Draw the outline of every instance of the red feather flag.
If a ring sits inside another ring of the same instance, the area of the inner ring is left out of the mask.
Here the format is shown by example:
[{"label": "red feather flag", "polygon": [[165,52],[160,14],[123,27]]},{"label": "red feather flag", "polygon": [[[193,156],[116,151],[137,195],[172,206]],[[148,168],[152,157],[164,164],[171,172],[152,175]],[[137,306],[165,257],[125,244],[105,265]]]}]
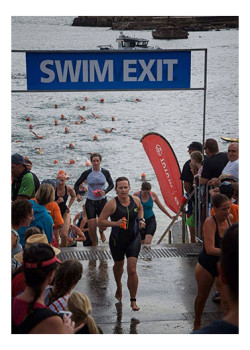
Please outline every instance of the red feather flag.
[{"label": "red feather flag", "polygon": [[180,179],[180,169],[178,161],[174,152],[168,141],[164,137],[157,133],[148,133],[142,137],[141,142],[155,172],[165,204],[175,213],[177,213],[179,209],[182,200],[183,194],[183,190],[182,183]]}]

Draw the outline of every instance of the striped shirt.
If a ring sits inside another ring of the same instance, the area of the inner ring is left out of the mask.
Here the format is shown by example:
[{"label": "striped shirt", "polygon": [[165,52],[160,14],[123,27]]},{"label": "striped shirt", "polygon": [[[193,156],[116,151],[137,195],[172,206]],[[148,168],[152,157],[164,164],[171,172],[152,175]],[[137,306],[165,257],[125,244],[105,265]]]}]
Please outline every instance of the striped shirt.
[{"label": "striped shirt", "polygon": [[67,306],[67,302],[69,297],[69,295],[66,295],[64,296],[60,298],[59,298],[52,303],[48,306],[51,310],[57,313],[60,311],[65,311]]},{"label": "striped shirt", "polygon": [[49,296],[51,292],[53,287],[50,285],[46,287],[45,293],[44,302],[46,306],[47,306],[53,311],[57,313],[61,311],[65,311],[67,306],[67,302],[69,297],[69,295],[67,294],[62,297],[61,297],[56,300],[52,302],[54,303],[49,304]]}]

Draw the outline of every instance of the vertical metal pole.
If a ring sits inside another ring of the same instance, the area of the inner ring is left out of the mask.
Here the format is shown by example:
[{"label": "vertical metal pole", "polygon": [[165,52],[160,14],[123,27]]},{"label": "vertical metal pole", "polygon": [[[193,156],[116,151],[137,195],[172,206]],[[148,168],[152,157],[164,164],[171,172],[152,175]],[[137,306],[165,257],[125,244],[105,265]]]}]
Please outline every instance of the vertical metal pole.
[{"label": "vertical metal pole", "polygon": [[204,152],[205,134],[205,126],[206,108],[206,101],[207,83],[207,49],[205,49],[205,53],[204,70],[204,97],[203,114],[203,134],[202,151],[202,152],[204,156]]}]

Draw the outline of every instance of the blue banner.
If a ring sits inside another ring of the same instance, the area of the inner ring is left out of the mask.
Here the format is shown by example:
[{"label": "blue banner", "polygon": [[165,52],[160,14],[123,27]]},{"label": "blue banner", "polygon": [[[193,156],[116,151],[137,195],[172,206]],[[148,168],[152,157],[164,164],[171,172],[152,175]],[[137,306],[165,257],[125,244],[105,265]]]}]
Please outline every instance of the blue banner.
[{"label": "blue banner", "polygon": [[159,50],[141,51],[137,50],[125,51],[104,51],[98,51],[64,52],[26,52],[27,90],[49,90],[53,91],[68,90],[157,90],[190,88],[191,70],[191,51],[177,51]]}]

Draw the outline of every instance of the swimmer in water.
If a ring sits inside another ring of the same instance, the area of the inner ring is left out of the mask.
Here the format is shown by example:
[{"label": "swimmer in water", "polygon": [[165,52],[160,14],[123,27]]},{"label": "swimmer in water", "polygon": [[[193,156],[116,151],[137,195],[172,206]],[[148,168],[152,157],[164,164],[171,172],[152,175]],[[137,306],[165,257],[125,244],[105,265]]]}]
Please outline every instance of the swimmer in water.
[{"label": "swimmer in water", "polygon": [[44,139],[44,136],[40,136],[35,133],[34,131],[30,130],[30,132],[31,132],[35,135],[37,139]]}]

